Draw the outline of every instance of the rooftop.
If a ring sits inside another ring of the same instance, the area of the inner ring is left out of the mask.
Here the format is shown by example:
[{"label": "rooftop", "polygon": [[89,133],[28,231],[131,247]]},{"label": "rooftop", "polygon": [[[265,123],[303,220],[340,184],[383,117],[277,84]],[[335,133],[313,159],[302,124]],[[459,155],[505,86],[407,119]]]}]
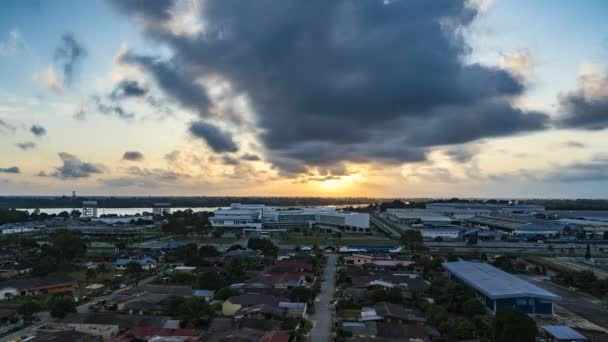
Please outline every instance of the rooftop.
[{"label": "rooftop", "polygon": [[492,299],[519,297],[530,297],[556,301],[561,299],[561,297],[514,276],[490,265],[485,263],[462,261],[443,263],[443,267],[462,281]]},{"label": "rooftop", "polygon": [[561,340],[587,340],[587,338],[583,335],[568,326],[562,325],[558,326],[544,326],[541,328],[555,338]]}]

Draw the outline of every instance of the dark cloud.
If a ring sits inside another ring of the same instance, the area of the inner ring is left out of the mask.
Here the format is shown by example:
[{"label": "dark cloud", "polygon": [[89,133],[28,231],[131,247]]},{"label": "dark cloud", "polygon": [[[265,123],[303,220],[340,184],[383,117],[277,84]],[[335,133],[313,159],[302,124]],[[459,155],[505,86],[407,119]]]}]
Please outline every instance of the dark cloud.
[{"label": "dark cloud", "polygon": [[228,155],[223,155],[221,161],[222,159],[222,163],[226,165],[237,165],[240,163],[239,159],[233,157]]},{"label": "dark cloud", "polygon": [[13,167],[1,168],[0,169],[0,173],[8,173],[17,174],[21,172],[19,168],[20,167],[14,166]]},{"label": "dark cloud", "polygon": [[[108,116],[113,115],[117,116],[119,118],[127,120],[133,119],[135,116],[135,114],[127,111],[124,107],[118,104],[114,103],[108,104],[103,102],[99,96],[95,95],[91,96],[91,100],[96,109],[101,113]],[[82,114],[78,113],[77,116],[79,118],[84,117]]]},{"label": "dark cloud", "polygon": [[82,161],[74,155],[64,152],[60,152],[58,155],[62,161],[63,165],[56,167],[54,171],[49,173],[42,171],[37,175],[47,177],[53,177],[66,180],[66,179],[85,178],[89,177],[93,174],[100,174],[105,172],[105,167],[100,164],[96,164]]},{"label": "dark cloud", "polygon": [[564,143],[563,142],[563,147],[570,148],[584,148],[587,146],[583,143],[578,141],[568,141]]},{"label": "dark cloud", "polygon": [[16,130],[16,127],[1,119],[0,120],[0,132],[9,133],[13,134]]},{"label": "dark cloud", "polygon": [[123,160],[132,161],[140,161],[144,159],[144,155],[141,152],[137,151],[127,151],[123,154],[122,158]]},{"label": "dark cloud", "polygon": [[100,179],[99,182],[106,186],[115,187],[136,187],[151,188],[163,185],[168,185],[175,186],[175,181],[191,178],[189,174],[168,170],[156,168],[152,169],[142,168],[135,166],[126,169],[127,176],[105,179]]},{"label": "dark cloud", "polygon": [[60,65],[63,75],[64,84],[71,85],[78,67],[86,56],[87,52],[83,45],[78,42],[72,34],[66,33],[61,38],[60,46],[55,51],[55,61]]},{"label": "dark cloud", "polygon": [[[260,139],[267,152],[267,159],[285,174],[301,173],[311,169],[332,168],[345,162],[382,162],[399,163],[424,160],[429,148],[442,145],[463,144],[483,138],[505,136],[545,129],[549,118],[545,113],[524,111],[512,107],[509,100],[523,93],[524,87],[520,80],[507,70],[462,62],[471,50],[460,33],[478,14],[465,0],[355,1],[339,0],[283,1],[263,0],[257,1],[223,0],[206,2],[200,13],[206,31],[198,35],[175,34],[165,24],[171,17],[171,2],[156,3],[151,7],[143,6],[137,1],[112,1],[120,11],[136,18],[150,38],[170,46],[175,54],[168,60],[127,52],[120,61],[138,66],[154,77],[166,94],[209,121],[214,104],[201,84],[201,79],[217,76],[229,82],[235,93],[247,94],[261,131]],[[225,132],[220,136],[231,148],[214,148],[215,152],[236,151],[233,139]],[[226,124],[239,125],[238,120],[224,120]],[[200,135],[208,141],[209,132]]]},{"label": "dark cloud", "polygon": [[573,182],[583,182],[604,181],[608,181],[608,156],[599,155],[588,161],[570,164],[561,167],[557,170],[549,173],[546,175],[545,180],[551,182],[564,182],[568,183]]},{"label": "dark cloud", "polygon": [[580,77],[578,88],[571,92],[565,94],[560,97],[560,108],[561,116],[558,122],[559,126],[565,128],[575,128],[593,130],[599,130],[608,128],[608,92],[605,91],[608,89],[608,70],[602,73],[601,72],[591,73]]},{"label": "dark cloud", "polygon": [[190,133],[195,137],[203,139],[212,150],[216,152],[236,152],[238,148],[229,133],[222,130],[218,127],[212,124],[200,121],[190,123],[189,129]]},{"label": "dark cloud", "polygon": [[479,151],[478,148],[471,146],[454,146],[443,151],[443,153],[449,157],[455,162],[464,163],[471,161]]},{"label": "dark cloud", "polygon": [[240,158],[243,160],[250,161],[258,161],[262,159],[257,155],[248,153],[244,153]]},{"label": "dark cloud", "polygon": [[28,141],[30,142],[17,143],[16,146],[21,149],[23,150],[27,150],[32,149],[36,147],[36,145],[34,142]]},{"label": "dark cloud", "polygon": [[134,80],[128,80],[126,79],[119,82],[110,93],[109,97],[115,100],[119,100],[125,98],[138,97],[142,97],[148,93],[148,89],[139,84],[139,82]]},{"label": "dark cloud", "polygon": [[39,125],[32,125],[30,129],[31,133],[38,137],[42,137],[42,136],[46,135],[47,131],[45,128]]}]

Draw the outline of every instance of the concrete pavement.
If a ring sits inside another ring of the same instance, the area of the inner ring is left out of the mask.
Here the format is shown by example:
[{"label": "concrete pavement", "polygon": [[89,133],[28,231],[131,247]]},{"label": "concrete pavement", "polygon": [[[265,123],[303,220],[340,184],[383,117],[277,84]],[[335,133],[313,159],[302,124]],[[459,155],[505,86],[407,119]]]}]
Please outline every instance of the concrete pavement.
[{"label": "concrete pavement", "polygon": [[337,254],[327,254],[327,263],[323,275],[325,281],[321,283],[321,292],[318,297],[318,301],[315,299],[315,312],[312,318],[313,327],[310,333],[309,340],[312,342],[327,342],[331,341],[333,318],[333,313],[329,305],[335,293],[335,283]]}]

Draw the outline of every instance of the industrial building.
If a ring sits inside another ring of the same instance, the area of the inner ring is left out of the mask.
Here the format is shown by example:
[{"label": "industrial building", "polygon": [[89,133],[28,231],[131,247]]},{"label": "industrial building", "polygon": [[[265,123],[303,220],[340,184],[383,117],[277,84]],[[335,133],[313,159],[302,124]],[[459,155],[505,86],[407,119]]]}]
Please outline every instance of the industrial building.
[{"label": "industrial building", "polygon": [[438,238],[446,240],[455,240],[461,238],[463,230],[458,228],[443,227],[439,228],[421,229],[420,232],[424,240],[434,240]]},{"label": "industrial building", "polygon": [[515,307],[528,314],[549,315],[553,315],[553,302],[561,300],[561,297],[534,285],[506,272],[485,263],[464,261],[458,261],[456,262],[447,262],[442,265],[448,272],[451,280],[462,284],[473,289],[480,300],[489,310],[495,313],[499,310],[510,307]]},{"label": "industrial building", "polygon": [[562,232],[566,225],[562,222],[557,221],[529,219],[526,220],[517,218],[498,216],[474,216],[465,220],[474,227],[484,229],[492,229],[502,231],[514,236],[525,237],[535,237],[542,236],[551,237]]},{"label": "industrial building", "polygon": [[457,212],[469,211],[478,215],[487,215],[488,211],[494,214],[527,215],[531,215],[545,211],[545,207],[542,205],[528,204],[519,204],[515,203],[507,204],[485,203],[473,202],[459,202],[455,203],[451,202],[447,202],[443,203],[429,203],[424,206],[428,209],[441,211],[449,213],[450,212],[459,213]]},{"label": "industrial building", "polygon": [[323,228],[336,228],[346,232],[357,233],[365,233],[370,232],[369,217],[368,213],[355,213],[340,211],[333,208],[322,207],[282,210],[260,204],[247,204],[233,203],[229,208],[216,210],[210,220],[213,227],[234,228],[240,228],[250,230],[285,230],[291,228],[301,227],[308,228],[316,227]]},{"label": "industrial building", "polygon": [[165,214],[171,214],[171,203],[166,203],[162,202],[164,203],[153,203],[153,215],[156,216],[162,216]]}]

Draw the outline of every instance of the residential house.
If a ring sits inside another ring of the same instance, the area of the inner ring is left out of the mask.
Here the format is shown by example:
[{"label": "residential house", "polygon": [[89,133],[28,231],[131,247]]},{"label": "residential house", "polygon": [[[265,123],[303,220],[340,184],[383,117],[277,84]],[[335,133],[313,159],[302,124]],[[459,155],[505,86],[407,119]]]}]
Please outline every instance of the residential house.
[{"label": "residential house", "polygon": [[288,301],[284,298],[278,297],[270,295],[260,294],[243,294],[245,295],[234,296],[228,299],[223,303],[222,310],[223,315],[228,316],[234,316],[237,311],[243,308],[260,305],[267,305],[273,307],[277,307],[279,302]]},{"label": "residential house", "polygon": [[128,264],[132,263],[136,263],[140,265],[143,270],[147,270],[156,268],[157,264],[156,260],[153,259],[149,257],[142,257],[144,258],[134,259],[117,259],[114,263],[116,269],[120,270],[124,270],[126,269]]},{"label": "residential house", "polygon": [[367,338],[372,339],[376,337],[377,333],[377,327],[376,322],[372,321],[361,322],[343,321],[341,325],[341,330],[349,333],[352,337],[361,338]]},{"label": "residential house", "polygon": [[290,272],[313,272],[314,268],[312,263],[303,260],[293,259],[287,260],[279,260],[275,265],[275,270]]},{"label": "residential house", "polygon": [[203,340],[200,338],[201,330],[195,329],[174,329],[166,328],[144,327],[135,327],[128,330],[122,334],[111,339],[110,342],[130,342],[153,341],[168,341],[191,342],[198,342]]},{"label": "residential house", "polygon": [[408,323],[419,324],[423,324],[426,322],[426,318],[418,311],[405,308],[404,306],[387,302],[379,302],[373,307],[364,307],[361,312],[361,321],[373,321],[389,323],[410,324]]},{"label": "residential house", "polygon": [[0,282],[0,299],[26,295],[40,295],[50,293],[62,293],[71,292],[76,288],[77,284],[76,280],[63,276],[47,276],[47,277],[12,279],[6,281]]}]

